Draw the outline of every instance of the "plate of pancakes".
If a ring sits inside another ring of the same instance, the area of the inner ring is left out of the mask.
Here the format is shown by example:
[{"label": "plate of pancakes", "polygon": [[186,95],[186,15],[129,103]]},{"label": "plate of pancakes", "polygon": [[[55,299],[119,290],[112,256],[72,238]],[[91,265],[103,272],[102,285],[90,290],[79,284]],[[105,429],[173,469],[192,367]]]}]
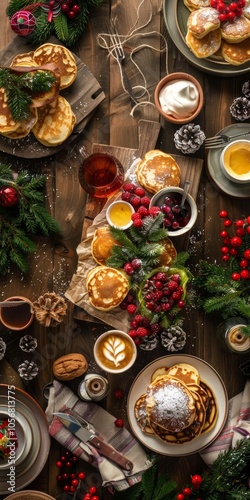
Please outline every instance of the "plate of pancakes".
[{"label": "plate of pancakes", "polygon": [[[200,18],[194,20],[193,24],[195,31],[193,34],[188,26],[188,19],[191,26],[190,16],[197,15],[198,10],[202,11],[203,8],[210,8],[210,0],[184,0],[164,0],[163,4],[163,8],[165,23],[169,34],[172,40],[178,49],[182,54],[192,65],[205,72],[222,76],[233,76],[247,73],[250,69],[250,19],[242,15],[239,19],[243,18],[242,35],[237,39],[232,38],[233,23],[223,23],[225,32],[222,37],[221,33],[222,25],[219,27],[215,25],[207,29],[212,31],[197,33],[197,24],[201,25],[201,31],[205,24],[204,19]],[[222,56],[222,47],[226,54],[227,60]],[[228,34],[226,29],[229,24],[231,25]],[[249,6],[247,3],[247,15],[249,11]],[[240,29],[236,28],[236,36]],[[189,9],[185,4],[187,1],[189,5]]]},{"label": "plate of pancakes", "polygon": [[130,389],[128,397],[128,419],[133,432],[140,442],[154,452],[165,455],[174,456],[184,456],[199,452],[211,444],[218,436],[224,427],[228,412],[228,396],[223,380],[213,367],[201,359],[191,355],[180,354],[161,357],[147,365],[136,377]]},{"label": "plate of pancakes", "polygon": [[28,73],[32,75],[40,71],[50,71],[55,78],[55,82],[49,91],[32,94],[29,115],[26,119],[19,122],[14,121],[9,108],[5,88],[0,89],[1,93],[0,106],[0,146],[2,152],[25,158],[37,158],[49,156],[59,151],[77,137],[80,132],[84,129],[91,118],[95,109],[105,97],[100,85],[88,68],[77,56],[64,46],[59,44],[55,37],[51,37],[48,42],[31,50],[26,40],[15,40],[6,46],[0,53],[2,66],[11,70],[18,74]]},{"label": "plate of pancakes", "polygon": [[[228,195],[235,197],[244,198],[250,198],[250,182],[244,183],[237,183],[232,181],[225,176],[221,167],[220,166],[220,156],[223,149],[223,146],[219,148],[210,149],[208,153],[207,161],[207,165],[208,173],[212,180],[216,185],[219,189]],[[247,133],[244,137],[246,140],[250,140],[250,123],[236,123],[230,125],[219,131],[217,135],[225,134],[229,136],[233,136],[242,133]]]}]

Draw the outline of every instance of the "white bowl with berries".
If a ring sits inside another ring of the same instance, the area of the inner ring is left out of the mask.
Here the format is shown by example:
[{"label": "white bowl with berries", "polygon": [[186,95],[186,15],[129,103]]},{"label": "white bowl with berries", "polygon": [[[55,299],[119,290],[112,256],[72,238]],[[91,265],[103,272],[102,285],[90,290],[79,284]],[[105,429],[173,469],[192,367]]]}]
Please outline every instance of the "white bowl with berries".
[{"label": "white bowl with berries", "polygon": [[149,207],[151,208],[155,206],[159,207],[164,216],[164,225],[170,237],[176,237],[184,234],[191,230],[195,223],[197,218],[198,212],[197,206],[192,196],[188,193],[184,203],[182,206],[182,198],[184,191],[181,187],[167,187],[157,192],[151,199]]}]

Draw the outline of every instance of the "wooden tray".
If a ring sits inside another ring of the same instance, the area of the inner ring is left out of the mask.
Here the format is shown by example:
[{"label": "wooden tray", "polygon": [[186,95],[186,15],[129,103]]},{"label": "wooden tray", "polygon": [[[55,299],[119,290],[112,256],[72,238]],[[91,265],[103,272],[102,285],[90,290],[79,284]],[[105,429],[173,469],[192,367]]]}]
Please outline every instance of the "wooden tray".
[{"label": "wooden tray", "polygon": [[[111,154],[120,160],[124,168],[125,172],[136,158],[142,158],[147,151],[155,149],[160,129],[160,123],[143,120],[139,122],[139,145],[138,149],[133,149],[107,145],[101,144],[93,144],[93,152],[105,152]],[[203,165],[203,160],[195,158],[171,154],[175,159],[180,167],[181,171],[180,187],[184,185],[185,180],[190,180],[191,184],[189,193],[196,201]],[[86,237],[88,228],[92,225],[94,219],[103,208],[105,204],[106,200],[98,200],[88,195],[86,204],[85,215],[82,234],[82,242]],[[88,315],[80,306],[74,306],[74,318],[80,320],[99,321]],[[173,240],[177,251],[185,250],[188,245],[189,238],[188,234]]]},{"label": "wooden tray", "polygon": [[[105,95],[96,79],[85,64],[73,53],[76,60],[77,68],[77,77],[73,84],[59,93],[68,100],[76,117],[76,125],[73,132],[69,138],[60,145],[56,147],[47,147],[43,145],[30,133],[27,137],[17,140],[9,139],[0,135],[0,148],[2,152],[16,156],[26,158],[39,158],[52,155],[64,148],[71,142],[76,139],[76,137],[86,126],[98,105],[104,100]],[[32,51],[31,47],[24,38],[17,37],[14,41],[10,42],[5,48],[0,51],[0,60],[2,66],[8,67],[15,55]],[[58,44],[57,38],[51,37],[49,40],[50,43]]]}]

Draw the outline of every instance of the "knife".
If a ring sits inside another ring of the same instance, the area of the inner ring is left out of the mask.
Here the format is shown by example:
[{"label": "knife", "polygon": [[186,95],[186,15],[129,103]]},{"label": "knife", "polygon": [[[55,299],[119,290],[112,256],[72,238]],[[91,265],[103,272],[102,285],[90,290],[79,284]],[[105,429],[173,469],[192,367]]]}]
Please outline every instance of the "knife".
[{"label": "knife", "polygon": [[110,445],[97,436],[94,431],[91,427],[90,424],[81,417],[81,423],[74,417],[71,414],[60,412],[56,413],[53,413],[68,429],[84,443],[88,442],[97,449],[100,455],[104,456],[109,459],[113,462],[127,471],[132,471],[133,467],[133,463],[127,458]]}]

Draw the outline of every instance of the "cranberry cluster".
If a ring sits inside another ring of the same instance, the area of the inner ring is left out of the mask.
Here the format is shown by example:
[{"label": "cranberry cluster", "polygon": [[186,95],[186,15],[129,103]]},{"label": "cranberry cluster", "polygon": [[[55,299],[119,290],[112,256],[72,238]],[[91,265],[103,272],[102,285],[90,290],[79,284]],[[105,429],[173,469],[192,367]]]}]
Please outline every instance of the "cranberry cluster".
[{"label": "cranberry cluster", "polygon": [[236,17],[240,17],[242,15],[242,11],[246,4],[246,0],[236,0],[232,2],[228,3],[227,3],[223,0],[210,0],[210,5],[217,10],[218,10],[219,14],[219,18],[221,22],[223,22],[227,21],[232,22],[234,21]]},{"label": "cranberry cluster", "polygon": [[202,484],[203,479],[200,475],[196,474],[191,477],[191,486],[184,487],[181,492],[177,494],[176,499],[177,500],[186,500],[190,498],[198,500],[203,500],[200,496],[199,490]]},{"label": "cranberry cluster", "polygon": [[[221,247],[222,259],[224,262],[228,262],[232,259],[236,260],[238,264],[238,269],[232,273],[231,278],[236,281],[243,279],[250,279],[250,215],[243,219],[237,219],[234,223],[229,217],[227,211],[223,210],[219,214],[224,220],[223,224],[225,229],[220,232],[220,235],[223,239],[223,246]],[[229,228],[233,228],[235,232],[231,237],[229,233]]]},{"label": "cranberry cluster", "polygon": [[[64,492],[74,494],[81,486],[81,482],[85,479],[85,475],[84,471],[76,472],[75,467],[79,460],[80,459],[67,450],[64,455],[63,455],[57,460],[56,465],[59,470],[59,474],[57,475],[57,479],[58,483],[62,486]],[[85,489],[86,493],[83,494],[82,500],[100,500],[100,498],[97,494],[97,487],[93,485]]]},{"label": "cranberry cluster", "polygon": [[181,228],[186,226],[190,219],[191,212],[190,211],[190,207],[186,201],[183,207],[181,204],[181,196],[178,192],[174,195],[165,197],[164,203],[161,205],[160,209],[164,216],[164,224],[167,229],[174,231]]},{"label": "cranberry cluster", "polygon": [[147,309],[156,313],[160,313],[169,312],[176,304],[179,308],[183,308],[185,305],[184,301],[182,300],[182,296],[184,291],[181,285],[181,276],[177,273],[173,274],[169,276],[164,272],[158,272],[148,278],[142,290],[142,295]]},{"label": "cranberry cluster", "polygon": [[76,17],[79,13],[81,9],[80,4],[79,6],[78,0],[58,0],[61,5],[61,10],[68,18],[72,20],[76,18]]}]

